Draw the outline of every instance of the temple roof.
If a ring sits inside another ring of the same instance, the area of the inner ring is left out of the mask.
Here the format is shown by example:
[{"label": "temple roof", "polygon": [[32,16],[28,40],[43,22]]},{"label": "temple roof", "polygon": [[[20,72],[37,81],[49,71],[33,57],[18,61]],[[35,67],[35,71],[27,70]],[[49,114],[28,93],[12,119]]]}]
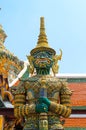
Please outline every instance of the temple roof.
[{"label": "temple roof", "polygon": [[4,76],[4,77],[8,77],[10,74],[10,78],[13,74],[15,75],[14,78],[15,78],[17,74],[18,76],[18,73],[22,70],[23,66],[23,63],[25,63],[17,58],[19,57],[16,56],[7,49],[4,45],[5,40],[7,36],[4,31],[2,26],[0,24],[0,66],[1,70],[0,68],[0,74]]},{"label": "temple roof", "polygon": [[[86,80],[85,78],[85,82],[79,82],[81,81],[77,82],[76,83],[76,79],[74,83],[74,81],[70,83],[69,82],[69,87],[73,92],[71,99],[72,101],[72,106],[75,107],[76,105],[77,109],[79,108],[84,109],[86,109]],[[79,79],[78,78],[78,80],[79,80]],[[81,107],[78,107],[79,106]],[[84,107],[85,105],[85,108]]]},{"label": "temple roof", "polygon": [[[82,117],[78,118],[69,118],[65,119],[65,122],[64,127],[66,127],[65,130],[77,130],[77,129],[80,130],[86,130],[86,118],[80,118]],[[67,128],[68,128],[69,129],[67,129]]]}]

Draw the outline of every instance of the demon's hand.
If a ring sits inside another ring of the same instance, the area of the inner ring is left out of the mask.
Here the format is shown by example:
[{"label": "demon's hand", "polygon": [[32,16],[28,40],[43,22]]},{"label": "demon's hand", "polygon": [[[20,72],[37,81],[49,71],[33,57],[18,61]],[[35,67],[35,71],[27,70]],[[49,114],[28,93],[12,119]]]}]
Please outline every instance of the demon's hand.
[{"label": "demon's hand", "polygon": [[36,104],[35,112],[36,111],[38,113],[47,113],[48,111],[48,106],[44,103],[40,103]]},{"label": "demon's hand", "polygon": [[39,102],[42,103],[46,104],[48,108],[49,108],[49,107],[51,103],[51,102],[48,98],[44,97],[40,97],[42,98],[39,98]]}]

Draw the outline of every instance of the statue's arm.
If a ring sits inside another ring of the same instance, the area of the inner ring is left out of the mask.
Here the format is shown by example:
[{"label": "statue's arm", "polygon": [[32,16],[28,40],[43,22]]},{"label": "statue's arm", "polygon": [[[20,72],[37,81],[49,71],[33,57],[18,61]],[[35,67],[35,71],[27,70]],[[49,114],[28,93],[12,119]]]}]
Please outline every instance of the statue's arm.
[{"label": "statue's arm", "polygon": [[51,111],[58,114],[59,115],[65,117],[69,117],[71,113],[71,99],[70,101],[71,96],[71,92],[67,86],[65,81],[63,84],[62,82],[62,87],[60,95],[60,103],[56,103],[51,101],[50,106],[50,111]]},{"label": "statue's arm", "polygon": [[26,95],[24,87],[20,87],[22,88],[19,88],[15,94],[14,105],[14,113],[15,117],[19,118],[20,117],[24,117],[26,114],[26,116],[32,113],[35,113],[35,104],[29,104],[31,105],[27,104],[26,103]]}]

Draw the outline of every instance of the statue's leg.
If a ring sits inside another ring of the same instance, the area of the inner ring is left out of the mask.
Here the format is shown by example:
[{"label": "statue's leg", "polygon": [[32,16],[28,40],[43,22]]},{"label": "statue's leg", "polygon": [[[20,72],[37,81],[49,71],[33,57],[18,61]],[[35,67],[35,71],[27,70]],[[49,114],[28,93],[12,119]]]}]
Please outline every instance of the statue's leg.
[{"label": "statue's leg", "polygon": [[30,125],[25,125],[23,129],[24,130],[38,130],[37,126],[36,128],[34,124],[33,125],[29,124]]},{"label": "statue's leg", "polygon": [[31,127],[27,126],[29,127],[24,127],[23,130],[39,130],[34,127]]},{"label": "statue's leg", "polygon": [[64,127],[63,127],[59,118],[60,117],[58,117],[54,115],[55,116],[49,116],[49,130],[64,130]]},{"label": "statue's leg", "polygon": [[27,121],[25,122],[23,130],[38,130],[38,118],[36,117],[29,117],[25,120]]},{"label": "statue's leg", "polygon": [[50,128],[49,130],[64,130],[63,126],[59,124],[60,125],[56,124],[53,124]]}]

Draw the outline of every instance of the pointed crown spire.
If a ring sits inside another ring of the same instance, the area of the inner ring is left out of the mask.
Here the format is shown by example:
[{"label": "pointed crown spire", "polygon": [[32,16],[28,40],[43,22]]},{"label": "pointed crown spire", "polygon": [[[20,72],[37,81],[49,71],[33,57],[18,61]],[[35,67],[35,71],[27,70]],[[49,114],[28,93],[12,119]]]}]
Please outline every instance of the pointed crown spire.
[{"label": "pointed crown spire", "polygon": [[31,55],[35,55],[33,54],[40,51],[44,51],[42,50],[46,51],[45,50],[50,52],[51,53],[55,55],[55,53],[56,53],[54,49],[50,48],[49,43],[48,45],[47,37],[45,31],[44,18],[45,17],[41,17],[40,20],[40,33],[38,37],[38,41],[36,46],[32,51],[31,49],[31,53],[30,51]]},{"label": "pointed crown spire", "polygon": [[41,17],[40,20],[40,32],[37,44],[37,48],[38,47],[42,46],[49,47],[46,34],[45,31],[44,21],[44,17]]}]

